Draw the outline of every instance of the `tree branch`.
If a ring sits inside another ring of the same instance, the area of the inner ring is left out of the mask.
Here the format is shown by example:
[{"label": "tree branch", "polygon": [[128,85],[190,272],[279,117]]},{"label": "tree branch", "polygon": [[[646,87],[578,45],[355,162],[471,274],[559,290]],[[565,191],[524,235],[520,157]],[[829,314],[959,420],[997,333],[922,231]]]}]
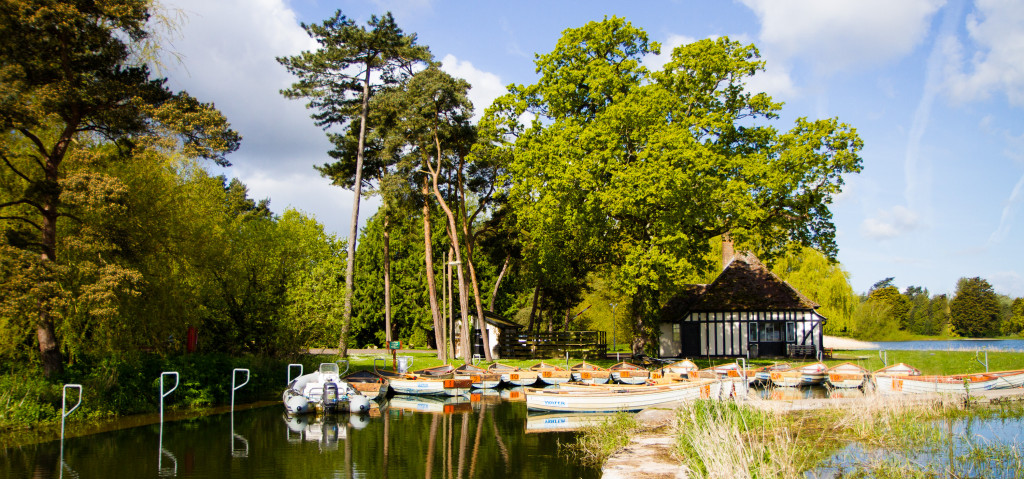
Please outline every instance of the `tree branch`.
[{"label": "tree branch", "polygon": [[33,181],[17,169],[8,159],[7,155],[0,155],[3,159],[5,164],[18,176],[31,183]]},{"label": "tree branch", "polygon": [[21,134],[27,138],[35,145],[37,149],[43,156],[48,158],[50,156],[47,151],[45,146],[41,140],[31,132],[23,128],[19,128],[18,130]]},{"label": "tree branch", "polygon": [[42,212],[44,211],[44,208],[36,202],[24,198],[19,200],[4,203],[0,203],[0,209],[20,204],[27,204]]},{"label": "tree branch", "polygon": [[36,223],[26,218],[17,216],[0,216],[0,220],[17,220],[22,221],[27,223],[39,231],[42,231],[42,228]]}]

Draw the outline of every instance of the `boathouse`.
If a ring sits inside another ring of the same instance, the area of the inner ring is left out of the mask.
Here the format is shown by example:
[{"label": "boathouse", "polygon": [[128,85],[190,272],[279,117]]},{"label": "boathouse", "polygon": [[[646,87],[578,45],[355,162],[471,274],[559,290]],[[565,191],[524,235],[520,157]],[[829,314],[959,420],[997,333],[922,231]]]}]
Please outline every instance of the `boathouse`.
[{"label": "boathouse", "polygon": [[733,256],[719,276],[710,284],[687,285],[680,294],[670,299],[661,312],[660,337],[660,357],[772,357],[796,355],[814,356],[821,349],[825,319],[815,311],[820,306],[808,298],[770,271],[754,255],[747,253]]}]

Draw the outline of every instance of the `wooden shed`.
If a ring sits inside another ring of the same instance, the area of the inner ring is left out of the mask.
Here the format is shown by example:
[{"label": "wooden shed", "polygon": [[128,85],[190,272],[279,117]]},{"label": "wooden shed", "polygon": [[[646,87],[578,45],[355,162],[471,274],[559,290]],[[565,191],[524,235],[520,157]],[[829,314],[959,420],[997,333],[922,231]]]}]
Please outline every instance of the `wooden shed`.
[{"label": "wooden shed", "polygon": [[818,305],[767,269],[756,257],[749,253],[736,255],[713,282],[707,285],[689,285],[678,295],[670,299],[661,312],[661,330],[660,353],[662,357],[694,357],[703,356],[734,357],[743,356],[751,358],[793,355],[797,352],[813,354],[821,349],[825,318],[816,312]]}]

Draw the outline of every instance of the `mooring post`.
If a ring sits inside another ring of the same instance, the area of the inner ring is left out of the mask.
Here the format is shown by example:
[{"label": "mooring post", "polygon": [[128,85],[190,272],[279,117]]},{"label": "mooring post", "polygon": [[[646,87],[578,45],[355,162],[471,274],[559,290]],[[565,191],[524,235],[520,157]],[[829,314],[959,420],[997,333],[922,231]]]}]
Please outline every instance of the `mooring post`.
[{"label": "mooring post", "polygon": [[985,353],[985,357],[984,362],[981,361],[980,356],[980,355],[982,351],[976,351],[976,355],[975,359],[977,362],[985,367],[985,372],[988,373],[989,371],[989,366],[988,349],[983,352]]},{"label": "mooring post", "polygon": [[[82,401],[83,390],[81,384],[64,384],[62,391],[62,414],[61,429],[60,452],[60,468],[59,477],[63,477],[63,470],[65,466],[63,458],[63,454],[65,434],[65,418],[78,408]],[[78,400],[74,407],[67,411],[66,402],[66,397],[68,388],[77,389],[78,393]]]},{"label": "mooring post", "polygon": [[883,367],[887,367],[888,366],[887,361],[887,351],[880,349],[878,353],[880,359],[883,363]]},{"label": "mooring post", "polygon": [[[245,386],[249,382],[250,378],[250,373],[249,369],[245,368],[235,368],[232,372],[232,381],[231,404],[231,411],[233,414],[235,403],[235,391]],[[247,375],[245,381],[241,384],[236,386],[238,372],[243,372]]]},{"label": "mooring post", "polygon": [[[172,393],[179,385],[179,373],[175,371],[166,372],[161,372],[160,381],[160,425],[158,451],[158,474],[164,474],[162,470],[162,459],[165,452],[162,446],[162,442],[164,419],[164,401],[165,397]],[[165,393],[165,384],[164,377],[173,375],[175,379],[175,386]],[[173,454],[166,452],[174,461],[174,475],[176,475],[177,467],[177,462]]]}]

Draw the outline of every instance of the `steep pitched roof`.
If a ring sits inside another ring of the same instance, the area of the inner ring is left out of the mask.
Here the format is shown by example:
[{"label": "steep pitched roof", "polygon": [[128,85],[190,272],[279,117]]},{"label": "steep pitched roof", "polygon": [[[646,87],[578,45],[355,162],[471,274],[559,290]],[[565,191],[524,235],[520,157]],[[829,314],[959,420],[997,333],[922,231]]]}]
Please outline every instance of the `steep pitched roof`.
[{"label": "steep pitched roof", "polygon": [[680,294],[669,300],[662,312],[664,318],[677,318],[694,311],[777,311],[810,310],[816,309],[820,306],[808,298],[770,271],[753,254],[741,254],[736,256],[710,285],[690,285]]}]

